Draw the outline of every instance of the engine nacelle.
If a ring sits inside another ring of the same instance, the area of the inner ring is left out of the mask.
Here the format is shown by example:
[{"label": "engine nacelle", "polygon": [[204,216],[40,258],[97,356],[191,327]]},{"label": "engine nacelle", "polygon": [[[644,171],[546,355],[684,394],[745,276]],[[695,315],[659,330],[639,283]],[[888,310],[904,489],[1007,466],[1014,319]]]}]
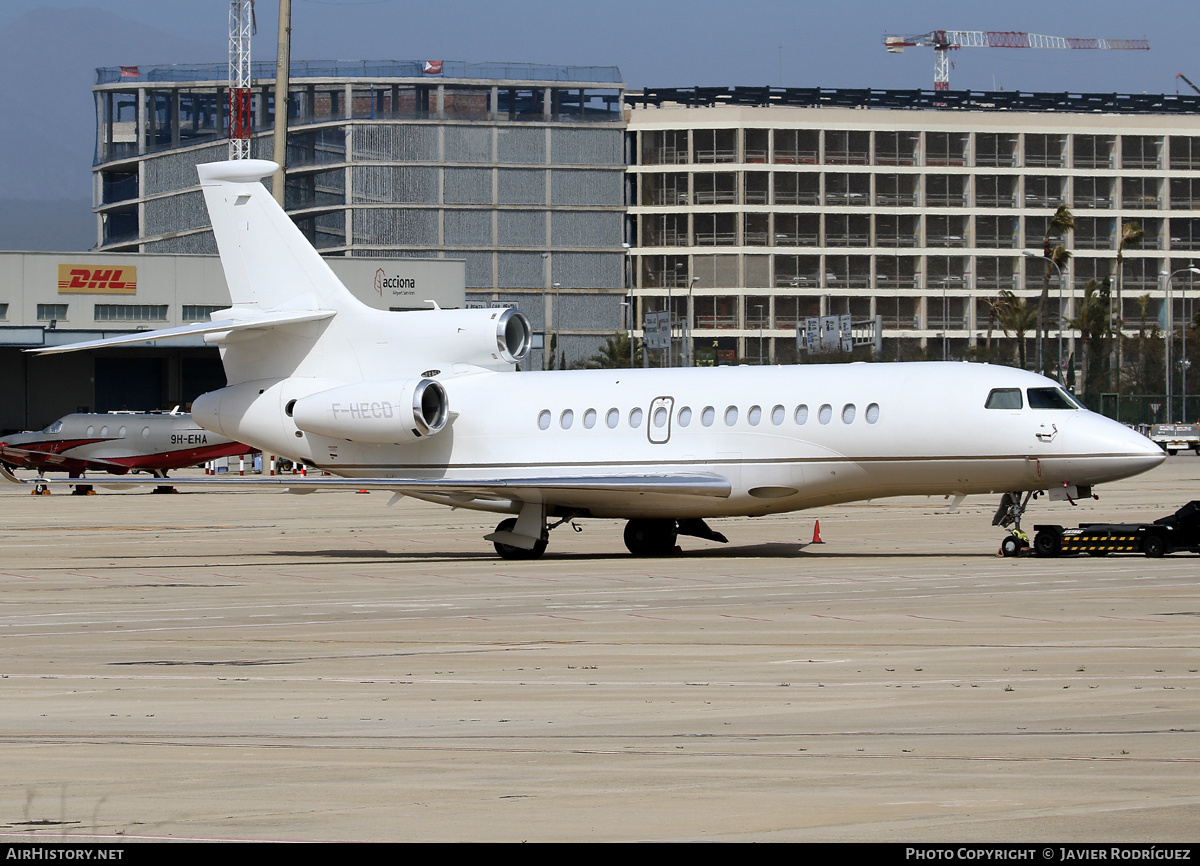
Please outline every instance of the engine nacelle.
[{"label": "engine nacelle", "polygon": [[298,429],[312,434],[367,444],[395,444],[412,441],[436,434],[446,426],[449,418],[448,399],[444,388],[436,379],[423,379],[376,381],[340,386],[303,397],[288,404],[285,408]]},{"label": "engine nacelle", "polygon": [[406,353],[418,363],[434,368],[456,364],[464,364],[498,370],[507,370],[527,357],[532,344],[532,329],[528,320],[520,311],[510,308],[493,308],[404,312],[395,315],[406,317],[404,321],[406,334],[403,344]]}]

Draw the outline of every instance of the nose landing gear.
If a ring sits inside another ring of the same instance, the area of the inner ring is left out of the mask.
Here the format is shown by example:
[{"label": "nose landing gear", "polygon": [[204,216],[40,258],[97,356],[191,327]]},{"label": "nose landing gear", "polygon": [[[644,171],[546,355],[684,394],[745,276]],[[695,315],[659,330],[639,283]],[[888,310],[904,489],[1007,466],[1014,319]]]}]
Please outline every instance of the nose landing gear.
[{"label": "nose landing gear", "polygon": [[992,522],[994,526],[1012,527],[1011,532],[1001,541],[1000,552],[1003,557],[1018,557],[1022,548],[1027,548],[1030,544],[1028,535],[1020,528],[1021,517],[1031,498],[1036,495],[1036,491],[1028,491],[1023,494],[1019,491],[1004,494]]}]

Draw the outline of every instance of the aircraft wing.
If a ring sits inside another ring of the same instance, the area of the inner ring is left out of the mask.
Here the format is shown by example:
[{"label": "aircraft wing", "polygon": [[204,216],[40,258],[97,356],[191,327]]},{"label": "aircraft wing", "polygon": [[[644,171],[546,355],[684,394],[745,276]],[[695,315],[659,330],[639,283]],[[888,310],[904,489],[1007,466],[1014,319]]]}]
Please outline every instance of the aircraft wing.
[{"label": "aircraft wing", "polygon": [[[556,476],[498,479],[422,479],[277,476],[253,478],[205,477],[160,479],[139,478],[121,479],[57,480],[59,484],[86,483],[98,487],[171,486],[213,490],[228,489],[232,487],[282,489],[295,493],[315,492],[319,490],[375,490],[406,494],[460,498],[466,501],[476,498],[500,500],[538,501],[552,502],[578,494],[665,494],[725,498],[731,494],[731,483],[722,476],[706,473],[669,473],[663,474],[576,476]],[[22,484],[31,483],[16,477],[0,466],[0,474],[5,482]]]},{"label": "aircraft wing", "polygon": [[81,458],[66,456],[56,453],[28,450],[0,444],[0,461],[20,467],[41,470],[50,469],[64,471],[90,470],[112,472],[123,474],[129,471],[129,467],[120,463],[96,458]]},{"label": "aircraft wing", "polygon": [[281,325],[315,321],[329,318],[336,314],[332,311],[286,311],[237,317],[209,322],[203,322],[171,328],[133,333],[120,336],[71,344],[26,350],[35,354],[51,354],[71,352],[95,348],[125,345],[199,335],[258,329],[265,329]]}]

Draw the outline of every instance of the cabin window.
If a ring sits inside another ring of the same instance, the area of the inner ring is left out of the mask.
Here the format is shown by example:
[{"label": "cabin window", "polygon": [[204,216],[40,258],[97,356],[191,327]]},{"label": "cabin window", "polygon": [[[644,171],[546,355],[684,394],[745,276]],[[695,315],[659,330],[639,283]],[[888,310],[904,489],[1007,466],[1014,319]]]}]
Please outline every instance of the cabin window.
[{"label": "cabin window", "polygon": [[761,420],[762,411],[760,406],[754,405],[748,410],[748,420],[751,426],[757,426]]},{"label": "cabin window", "polygon": [[709,427],[713,425],[715,418],[715,409],[711,406],[706,406],[702,412],[702,426]]},{"label": "cabin window", "polygon": [[108,427],[105,425],[100,428],[99,435],[102,437],[106,437],[108,434]]},{"label": "cabin window", "polygon": [[141,434],[143,439],[147,438],[149,437],[150,429],[148,426],[144,426]]},{"label": "cabin window", "polygon": [[1010,388],[993,389],[989,394],[984,406],[989,409],[1020,410],[1023,405],[1020,389]]},{"label": "cabin window", "polygon": [[782,425],[785,419],[786,413],[784,406],[780,405],[773,406],[771,417],[772,423],[776,426]]},{"label": "cabin window", "polygon": [[597,420],[597,413],[595,409],[590,408],[585,411],[583,418],[583,423],[586,429],[590,429],[594,428]]},{"label": "cabin window", "polygon": [[551,420],[551,414],[549,410],[543,410],[539,413],[538,420],[538,425],[541,430],[546,430],[549,428]]},{"label": "cabin window", "polygon": [[118,431],[118,437],[123,439],[126,435],[127,429],[125,426],[121,426]]},{"label": "cabin window", "polygon": [[678,415],[678,422],[680,427],[687,427],[690,423],[692,415],[692,411],[690,408],[685,406],[680,409]]},{"label": "cabin window", "polygon": [[802,425],[806,423],[809,411],[807,405],[803,404],[796,407],[794,415],[795,421],[797,425]]},{"label": "cabin window", "polygon": [[560,422],[562,429],[569,429],[572,425],[574,415],[572,409],[566,409],[561,413]]},{"label": "cabin window", "polygon": [[1033,409],[1074,409],[1079,408],[1078,402],[1066,392],[1058,388],[1046,387],[1048,388],[1031,388],[1027,389],[1029,407]]},{"label": "cabin window", "polygon": [[854,421],[856,413],[856,406],[853,404],[845,404],[842,410],[842,415],[841,415],[843,423],[850,424]]},{"label": "cabin window", "polygon": [[619,422],[619,410],[615,408],[610,408],[606,415],[606,424],[609,429],[615,429]]},{"label": "cabin window", "polygon": [[642,408],[634,408],[629,415],[629,422],[631,427],[635,428],[639,428],[644,414]]},{"label": "cabin window", "polygon": [[724,418],[726,426],[733,426],[736,424],[738,417],[738,407],[730,405],[725,411]]},{"label": "cabin window", "polygon": [[867,423],[874,424],[878,421],[879,415],[879,405],[876,403],[870,403],[866,410],[865,416]]},{"label": "cabin window", "polygon": [[94,435],[95,430],[94,426],[88,426],[85,435],[90,438]]},{"label": "cabin window", "polygon": [[819,408],[818,418],[819,422],[824,425],[830,423],[832,416],[832,408],[830,404],[824,404]]},{"label": "cabin window", "polygon": [[661,428],[666,425],[668,417],[668,410],[664,406],[660,406],[655,409],[653,416],[653,423],[656,428]]}]

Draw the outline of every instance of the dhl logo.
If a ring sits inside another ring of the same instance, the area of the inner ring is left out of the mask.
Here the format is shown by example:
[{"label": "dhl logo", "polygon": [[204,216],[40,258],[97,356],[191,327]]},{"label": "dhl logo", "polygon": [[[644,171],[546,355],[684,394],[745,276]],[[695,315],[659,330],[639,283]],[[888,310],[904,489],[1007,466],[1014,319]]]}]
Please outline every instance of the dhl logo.
[{"label": "dhl logo", "polygon": [[60,264],[58,268],[58,293],[135,294],[137,286],[136,277],[136,266],[128,266],[116,268],[106,267],[85,267]]}]

